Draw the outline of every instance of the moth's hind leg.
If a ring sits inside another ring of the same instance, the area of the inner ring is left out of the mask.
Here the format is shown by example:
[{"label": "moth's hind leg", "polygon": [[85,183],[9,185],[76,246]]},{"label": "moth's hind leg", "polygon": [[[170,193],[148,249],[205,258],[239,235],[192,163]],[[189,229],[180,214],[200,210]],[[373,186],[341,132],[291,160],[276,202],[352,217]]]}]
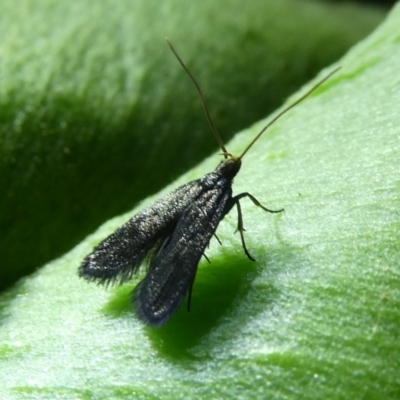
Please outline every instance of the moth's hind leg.
[{"label": "moth's hind leg", "polygon": [[254,196],[247,192],[244,192],[232,198],[230,206],[230,210],[236,204],[238,215],[238,224],[236,232],[239,231],[243,248],[246,255],[250,260],[255,261],[255,260],[250,254],[246,246],[243,232],[245,231],[243,222],[243,218],[240,203],[240,199],[245,197],[249,197],[255,205],[263,209],[264,211],[272,213],[279,213],[284,211],[284,209],[275,210],[271,210],[263,206]]}]

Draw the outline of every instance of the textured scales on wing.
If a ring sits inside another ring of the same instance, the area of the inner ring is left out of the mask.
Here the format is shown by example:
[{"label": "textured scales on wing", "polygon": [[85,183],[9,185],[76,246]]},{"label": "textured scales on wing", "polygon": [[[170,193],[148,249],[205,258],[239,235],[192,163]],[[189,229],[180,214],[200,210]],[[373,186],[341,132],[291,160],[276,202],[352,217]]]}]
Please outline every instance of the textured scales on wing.
[{"label": "textured scales on wing", "polygon": [[[231,197],[231,181],[219,178],[218,182],[209,189],[202,192],[182,215],[172,233],[164,240],[152,261],[147,275],[134,290],[133,299],[137,315],[145,324],[159,326],[165,323],[177,309],[193,283],[199,261],[212,236],[215,232],[220,221],[226,213],[226,208]],[[205,176],[202,181],[209,179],[216,176],[214,172]]]},{"label": "textured scales on wing", "polygon": [[90,281],[97,281],[103,284],[122,283],[130,279],[138,269],[150,250],[171,233],[183,212],[199,194],[201,188],[195,180],[178,188],[160,199],[136,215],[97,246],[83,261],[79,269],[79,275]]}]

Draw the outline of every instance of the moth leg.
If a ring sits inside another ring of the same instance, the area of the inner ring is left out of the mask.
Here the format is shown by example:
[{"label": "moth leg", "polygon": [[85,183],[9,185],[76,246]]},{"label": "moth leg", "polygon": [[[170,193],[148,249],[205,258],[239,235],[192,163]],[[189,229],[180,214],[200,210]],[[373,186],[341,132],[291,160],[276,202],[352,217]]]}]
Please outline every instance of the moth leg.
[{"label": "moth leg", "polygon": [[218,236],[214,233],[214,235],[220,245],[222,246],[222,243]]},{"label": "moth leg", "polygon": [[210,260],[204,252],[203,255],[208,262],[210,265],[211,263],[211,261]]},{"label": "moth leg", "polygon": [[192,282],[190,286],[188,294],[187,307],[187,312],[190,312],[191,306],[191,301],[192,295],[193,283],[195,282]]},{"label": "moth leg", "polygon": [[196,275],[197,270],[194,275],[191,283],[190,286],[188,293],[187,306],[187,312],[190,312],[191,310],[191,304],[193,288]]},{"label": "moth leg", "polygon": [[234,203],[232,204],[236,204],[237,208],[238,216],[238,224],[236,232],[239,231],[240,236],[241,238],[242,246],[246,255],[251,261],[255,261],[255,260],[250,254],[246,246],[243,232],[245,231],[243,224],[243,219],[239,198],[240,195],[233,198]]},{"label": "moth leg", "polygon": [[[222,244],[222,242],[221,241],[215,233],[213,234],[219,243],[221,246]],[[203,253],[203,255],[209,263],[210,265],[211,263],[211,262],[208,257],[207,257],[205,253]],[[210,245],[210,241],[207,246],[209,249]]]},{"label": "moth leg", "polygon": [[239,231],[241,238],[243,248],[246,255],[250,260],[255,261],[255,259],[251,256],[246,247],[243,232],[245,231],[243,223],[243,218],[240,203],[240,199],[245,197],[249,197],[255,205],[261,208],[265,211],[272,213],[278,213],[284,211],[284,209],[274,210],[269,209],[263,206],[254,196],[247,192],[244,192],[232,198],[231,208],[236,203],[238,214],[238,224],[237,231]]},{"label": "moth leg", "polygon": [[233,198],[233,201],[236,202],[245,197],[249,197],[255,205],[259,207],[268,212],[273,213],[279,213],[284,211],[284,209],[272,210],[265,207],[257,200],[254,196],[247,192],[245,192],[238,195]]}]

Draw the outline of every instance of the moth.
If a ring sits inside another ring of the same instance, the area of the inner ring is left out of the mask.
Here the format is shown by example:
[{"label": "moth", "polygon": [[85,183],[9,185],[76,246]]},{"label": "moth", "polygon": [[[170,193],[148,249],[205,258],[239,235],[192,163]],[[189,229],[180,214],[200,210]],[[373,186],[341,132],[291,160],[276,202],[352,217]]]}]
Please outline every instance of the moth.
[{"label": "moth", "polygon": [[284,209],[272,210],[264,207],[254,196],[247,192],[233,196],[232,189],[233,180],[241,168],[242,158],[266,130],[284,114],[300,102],[338,70],[337,69],[323,79],[304,95],[275,116],[253,139],[240,156],[235,156],[227,151],[213,123],[203,94],[197,82],[167,38],[169,47],[197,89],[207,119],[224,158],[214,171],[199,179],[187,183],[161,198],[140,212],[94,248],[92,252],[86,256],[79,268],[79,276],[89,281],[95,281],[102,284],[121,284],[131,279],[145,260],[149,259],[147,273],[133,291],[132,299],[137,317],[146,324],[152,326],[160,326],[166,323],[179,307],[187,293],[189,309],[193,284],[200,259],[205,255],[205,250],[221,221],[235,206],[238,214],[237,230],[240,235],[242,246],[247,257],[255,262],[245,245],[243,219],[240,200],[247,197],[257,206],[268,213],[281,213]]}]

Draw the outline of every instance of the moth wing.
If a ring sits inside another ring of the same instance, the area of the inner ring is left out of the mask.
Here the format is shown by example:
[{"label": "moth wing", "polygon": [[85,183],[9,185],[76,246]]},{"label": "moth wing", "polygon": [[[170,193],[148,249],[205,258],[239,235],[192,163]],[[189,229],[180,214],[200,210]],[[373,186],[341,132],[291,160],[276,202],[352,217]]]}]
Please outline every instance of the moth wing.
[{"label": "moth wing", "polygon": [[138,318],[149,325],[159,326],[164,324],[178,308],[193,283],[199,261],[212,236],[215,232],[219,222],[225,214],[226,207],[231,195],[230,184],[228,188],[217,187],[200,194],[198,198],[194,201],[181,217],[172,233],[165,239],[151,263],[148,273],[135,289],[133,295],[133,300]]},{"label": "moth wing", "polygon": [[140,212],[103,241],[84,259],[79,269],[79,275],[90,281],[96,280],[100,283],[108,284],[117,282],[122,283],[130,279],[137,270],[151,249],[156,246],[158,242],[170,234],[179,219],[179,217],[198,194],[201,189],[196,181],[192,181],[171,192]]}]

